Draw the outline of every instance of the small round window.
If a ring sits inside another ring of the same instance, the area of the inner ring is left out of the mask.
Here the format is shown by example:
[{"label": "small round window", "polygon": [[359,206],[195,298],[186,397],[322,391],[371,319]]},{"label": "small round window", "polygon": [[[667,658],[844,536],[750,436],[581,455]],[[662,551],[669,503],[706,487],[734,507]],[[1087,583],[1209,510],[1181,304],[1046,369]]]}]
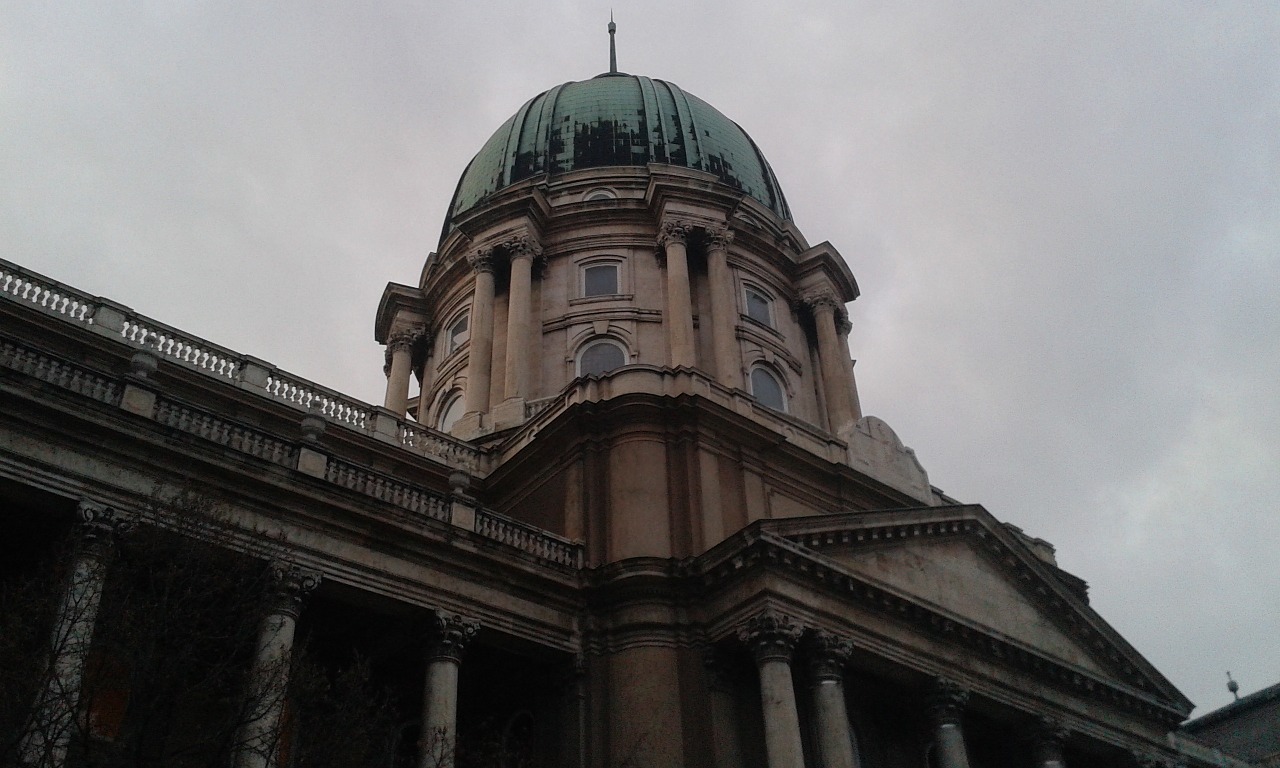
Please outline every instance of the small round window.
[{"label": "small round window", "polygon": [[786,412],[786,399],[783,387],[776,375],[765,366],[759,365],[752,368],[750,375],[751,393],[760,404],[778,411]]},{"label": "small round window", "polygon": [[579,356],[578,367],[578,376],[599,375],[626,365],[626,352],[618,343],[611,340],[596,340],[585,346]]}]

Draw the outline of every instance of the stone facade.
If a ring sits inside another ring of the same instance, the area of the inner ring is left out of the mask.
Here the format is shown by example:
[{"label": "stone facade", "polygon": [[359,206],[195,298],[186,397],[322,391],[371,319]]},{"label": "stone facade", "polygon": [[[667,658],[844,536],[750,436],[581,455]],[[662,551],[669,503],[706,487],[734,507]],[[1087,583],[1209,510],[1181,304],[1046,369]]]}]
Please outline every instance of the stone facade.
[{"label": "stone facade", "polygon": [[[386,657],[418,712],[405,748],[421,766],[450,765],[456,747],[485,722],[521,723],[541,764],[572,766],[904,767],[1210,765],[1167,738],[1192,705],[1090,607],[1084,583],[1054,565],[1052,548],[933,488],[918,461],[883,421],[862,414],[849,356],[847,303],[859,296],[854,276],[831,244],[810,245],[786,216],[707,170],[653,163],[573,169],[507,184],[453,215],[417,286],[390,284],[377,311],[374,335],[387,347],[385,404],[368,405],[6,262],[0,262],[0,490],[18,513],[69,527],[73,510],[141,510],[156,496],[196,493],[229,510],[246,553],[268,539],[279,580],[279,608],[264,618],[255,660],[261,700],[236,764],[269,767],[281,759],[261,738],[281,716],[282,667],[297,634],[377,650],[395,638],[408,655]],[[111,573],[101,549],[89,549],[67,599],[83,597]],[[82,704],[38,697],[62,727],[34,735],[41,745],[71,738],[68,714]],[[57,689],[72,692],[85,644],[68,643]]]}]

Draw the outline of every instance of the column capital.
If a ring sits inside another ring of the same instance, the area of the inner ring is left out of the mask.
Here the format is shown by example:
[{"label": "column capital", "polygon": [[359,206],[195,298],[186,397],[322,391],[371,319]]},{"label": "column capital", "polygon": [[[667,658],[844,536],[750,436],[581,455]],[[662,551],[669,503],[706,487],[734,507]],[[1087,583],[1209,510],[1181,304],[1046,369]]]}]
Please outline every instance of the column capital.
[{"label": "column capital", "polygon": [[518,258],[527,258],[534,260],[542,258],[543,250],[533,237],[523,234],[505,240],[497,245],[507,253],[509,259],[514,260]]},{"label": "column capital", "polygon": [[301,609],[302,602],[306,595],[318,587],[322,579],[322,574],[318,571],[302,567],[290,561],[284,560],[273,560],[268,567],[271,585],[271,606],[272,612],[291,616],[296,619]]},{"label": "column capital", "polygon": [[836,328],[838,333],[843,337],[847,337],[852,330],[852,324],[848,317],[848,313],[842,309],[836,313]]},{"label": "column capital", "polygon": [[957,682],[941,677],[934,680],[930,688],[927,699],[928,713],[931,720],[938,725],[960,723],[963,711],[971,694]]},{"label": "column capital", "polygon": [[1033,741],[1036,761],[1038,765],[1043,765],[1062,762],[1064,743],[1071,733],[1060,720],[1047,716],[1041,716],[1037,720],[1033,733]]},{"label": "column capital", "polygon": [[409,351],[416,342],[423,337],[424,333],[422,329],[418,328],[402,328],[391,332],[387,339],[386,345],[388,353],[393,353],[397,351]]},{"label": "column capital", "polygon": [[478,250],[468,255],[467,259],[473,270],[478,273],[482,272],[493,273],[495,262],[495,247],[489,246]]},{"label": "column capital", "polygon": [[795,648],[803,632],[803,627],[791,617],[770,608],[763,611],[750,618],[738,629],[737,634],[740,641],[747,645],[758,664],[772,660],[790,662]]},{"label": "column capital", "polygon": [[835,315],[843,306],[833,291],[826,289],[820,289],[805,293],[800,298],[800,303],[816,315],[822,311],[830,310]]},{"label": "column capital", "polygon": [[136,524],[133,516],[114,507],[84,499],[77,504],[76,514],[82,535],[90,541],[107,540],[114,535],[126,533]]},{"label": "column capital", "polygon": [[710,250],[726,250],[733,241],[734,237],[734,233],[727,227],[723,226],[707,227],[707,244]]},{"label": "column capital", "polygon": [[459,615],[437,610],[431,615],[427,635],[430,661],[450,661],[459,665],[466,646],[478,632],[480,622]]},{"label": "column capital", "polygon": [[664,250],[670,244],[687,245],[688,240],[692,233],[694,228],[691,223],[679,220],[670,220],[662,223],[659,229],[658,244]]},{"label": "column capital", "polygon": [[853,641],[826,630],[816,630],[809,637],[809,666],[814,683],[826,681],[842,681],[843,671],[853,651]]}]

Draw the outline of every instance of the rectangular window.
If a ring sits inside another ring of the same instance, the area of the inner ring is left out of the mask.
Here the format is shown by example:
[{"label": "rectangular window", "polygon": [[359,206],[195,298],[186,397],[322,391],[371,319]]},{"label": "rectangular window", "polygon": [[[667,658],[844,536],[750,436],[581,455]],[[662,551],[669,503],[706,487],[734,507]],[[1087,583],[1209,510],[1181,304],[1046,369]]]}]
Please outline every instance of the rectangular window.
[{"label": "rectangular window", "polygon": [[618,264],[596,264],[585,267],[583,271],[583,295],[587,297],[614,295],[619,293]]},{"label": "rectangular window", "polygon": [[771,299],[760,291],[747,287],[745,291],[747,315],[751,319],[773,328],[771,314]]}]

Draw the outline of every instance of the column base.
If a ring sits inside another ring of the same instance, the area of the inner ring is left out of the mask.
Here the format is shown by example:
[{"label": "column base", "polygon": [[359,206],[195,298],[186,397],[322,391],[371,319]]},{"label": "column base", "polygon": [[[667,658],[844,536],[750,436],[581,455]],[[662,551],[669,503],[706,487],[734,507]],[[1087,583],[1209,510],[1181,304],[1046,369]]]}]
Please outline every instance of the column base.
[{"label": "column base", "polygon": [[506,398],[502,403],[491,409],[490,416],[493,430],[498,431],[523,424],[525,420],[525,410],[526,402],[523,397]]}]

